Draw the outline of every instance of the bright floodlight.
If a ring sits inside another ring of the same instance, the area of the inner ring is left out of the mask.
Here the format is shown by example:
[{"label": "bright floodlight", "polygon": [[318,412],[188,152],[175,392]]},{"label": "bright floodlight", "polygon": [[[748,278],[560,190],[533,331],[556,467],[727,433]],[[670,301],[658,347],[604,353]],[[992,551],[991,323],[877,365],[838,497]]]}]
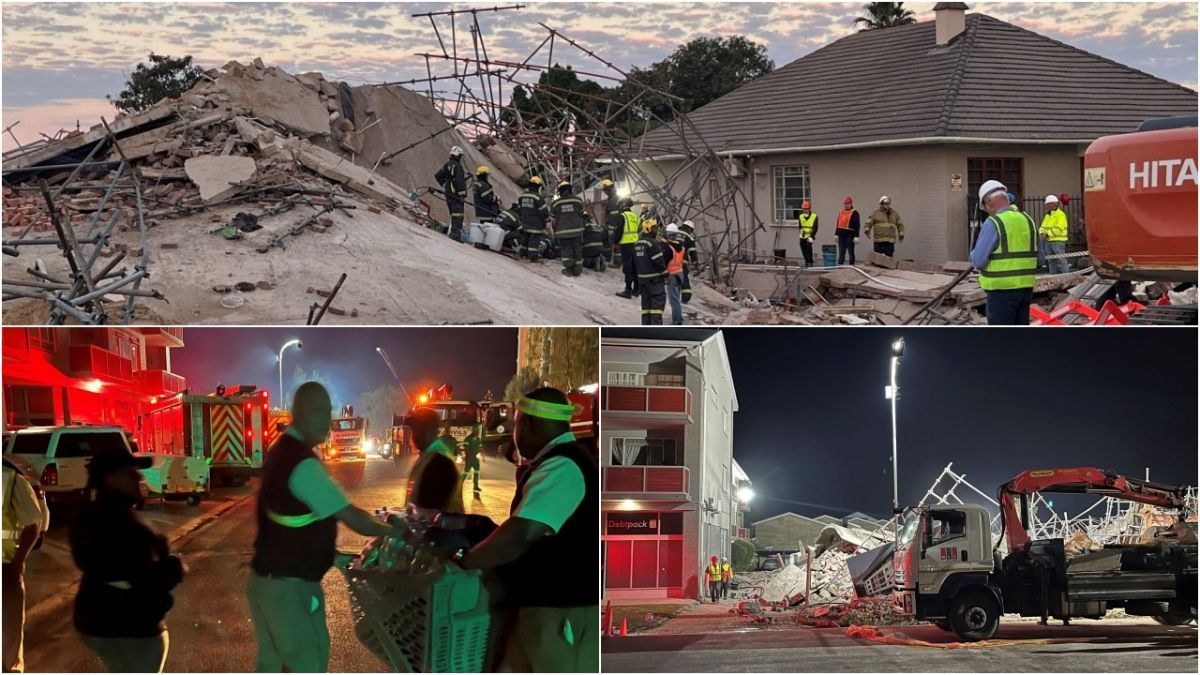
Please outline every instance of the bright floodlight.
[{"label": "bright floodlight", "polygon": [[903,338],[899,338],[892,343],[893,356],[900,357],[904,355],[905,344]]},{"label": "bright floodlight", "polygon": [[737,497],[740,502],[744,504],[747,504],[755,498],[755,491],[749,487],[740,487],[737,492]]}]

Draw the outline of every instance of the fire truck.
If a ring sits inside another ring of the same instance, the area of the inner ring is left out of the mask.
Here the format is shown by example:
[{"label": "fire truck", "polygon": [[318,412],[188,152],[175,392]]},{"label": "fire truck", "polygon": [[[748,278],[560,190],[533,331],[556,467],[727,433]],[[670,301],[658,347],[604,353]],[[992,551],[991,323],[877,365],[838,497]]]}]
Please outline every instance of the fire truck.
[{"label": "fire truck", "polygon": [[416,400],[405,415],[394,415],[387,436],[387,450],[390,456],[415,455],[421,452],[412,444],[407,423],[408,415],[419,406],[433,409],[438,415],[441,432],[450,434],[459,444],[467,437],[480,421],[480,409],[477,402],[453,399],[453,386],[444,384],[436,389],[430,389],[417,395]]},{"label": "fire truck", "polygon": [[267,391],[258,391],[255,386],[238,385],[233,387],[218,386],[215,392],[207,395],[194,395],[186,391],[160,400],[158,406],[139,417],[140,447],[154,454],[203,457],[210,466],[212,484],[217,485],[244,485],[251,475],[261,469],[268,442],[270,411]]},{"label": "fire truck", "polygon": [[268,414],[268,422],[266,430],[264,443],[265,447],[269,449],[279,437],[292,422],[292,416],[290,410],[280,409],[271,409]]},{"label": "fire truck", "polygon": [[358,459],[365,460],[367,449],[367,433],[368,423],[365,418],[355,415],[353,405],[346,405],[342,408],[340,416],[331,420],[329,437],[322,447],[325,461],[351,459]]}]

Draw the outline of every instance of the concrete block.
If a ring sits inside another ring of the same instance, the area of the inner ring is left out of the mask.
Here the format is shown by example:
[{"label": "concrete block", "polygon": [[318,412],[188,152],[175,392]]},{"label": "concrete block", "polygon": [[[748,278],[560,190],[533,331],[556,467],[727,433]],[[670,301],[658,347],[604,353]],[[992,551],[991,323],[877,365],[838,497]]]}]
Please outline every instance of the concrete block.
[{"label": "concrete block", "polygon": [[234,182],[242,182],[251,180],[255,174],[256,166],[253,158],[241,156],[204,156],[188,159],[183,167],[188,177],[199,189],[201,198],[204,202],[209,203],[236,193],[240,189],[229,185]]}]

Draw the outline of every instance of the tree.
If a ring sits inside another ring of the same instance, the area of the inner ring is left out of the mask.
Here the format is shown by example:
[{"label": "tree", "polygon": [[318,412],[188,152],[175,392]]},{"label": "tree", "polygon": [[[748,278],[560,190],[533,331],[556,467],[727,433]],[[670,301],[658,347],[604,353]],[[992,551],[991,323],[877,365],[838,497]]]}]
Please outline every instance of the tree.
[{"label": "tree", "polygon": [[515,401],[528,392],[543,386],[543,381],[535,370],[529,366],[525,366],[518,370],[506,385],[504,395],[504,400],[509,401]]},{"label": "tree", "polygon": [[904,2],[872,2],[862,7],[867,16],[857,17],[854,22],[855,26],[862,25],[860,32],[916,23],[915,13],[903,6]]},{"label": "tree", "polygon": [[291,402],[297,388],[305,382],[314,381],[324,386],[331,398],[335,417],[340,413],[340,408],[348,401],[343,401],[340,388],[332,377],[323,372],[315,370],[309,371],[297,365],[290,376],[285,379],[285,386],[288,390],[284,400],[284,406]]},{"label": "tree", "polygon": [[132,74],[128,76],[124,89],[115,96],[106,96],[107,100],[121,113],[137,113],[149,108],[162,99],[178,97],[196,85],[201,78],[203,70],[192,64],[192,56],[176,57],[156,54],[152,52],[149,56],[149,64],[139,63]]},{"label": "tree", "polygon": [[394,415],[401,415],[408,411],[408,402],[397,386],[385,385],[363,394],[360,401],[361,409],[356,405],[356,412],[368,420],[370,434],[383,436],[386,430],[391,424]]},{"label": "tree", "polygon": [[505,399],[512,401],[531,390],[541,386],[551,386],[567,392],[578,387],[595,383],[598,376],[598,336],[596,330],[583,328],[526,328],[524,342],[526,350],[527,363],[510,381],[505,391]]},{"label": "tree", "polygon": [[752,571],[754,566],[754,559],[756,555],[756,549],[752,541],[742,539],[734,539],[731,545],[731,563],[736,574]]},{"label": "tree", "polygon": [[732,91],[745,84],[771,72],[774,68],[774,62],[767,57],[765,47],[742,36],[723,38],[697,38],[677,48],[667,60],[671,94],[687,101],[687,111],[698,108]]}]

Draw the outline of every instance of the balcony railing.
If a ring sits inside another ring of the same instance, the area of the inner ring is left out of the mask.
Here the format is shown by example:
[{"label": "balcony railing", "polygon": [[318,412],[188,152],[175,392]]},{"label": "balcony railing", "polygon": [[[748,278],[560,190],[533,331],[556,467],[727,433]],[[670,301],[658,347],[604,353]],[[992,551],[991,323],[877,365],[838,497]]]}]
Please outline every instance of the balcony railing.
[{"label": "balcony railing", "polygon": [[155,395],[174,394],[186,389],[186,379],[171,372],[159,369],[152,369],[139,372],[139,383],[144,393]]},{"label": "balcony railing", "polygon": [[146,345],[161,347],[182,347],[184,343],[183,340],[183,329],[179,327],[156,327],[154,328],[143,328],[139,329],[146,341]]},{"label": "balcony railing", "polygon": [[609,412],[656,413],[691,415],[691,393],[686,387],[646,386],[607,386],[602,388],[603,410]]},{"label": "balcony railing", "polygon": [[69,348],[69,373],[74,377],[96,378],[101,380],[126,382],[134,379],[132,361],[115,353],[93,345],[74,345]]},{"label": "balcony railing", "polygon": [[604,466],[602,476],[602,492],[634,496],[641,495],[648,497],[660,496],[664,497],[669,496],[686,500],[689,492],[690,473],[688,467],[674,466]]}]

